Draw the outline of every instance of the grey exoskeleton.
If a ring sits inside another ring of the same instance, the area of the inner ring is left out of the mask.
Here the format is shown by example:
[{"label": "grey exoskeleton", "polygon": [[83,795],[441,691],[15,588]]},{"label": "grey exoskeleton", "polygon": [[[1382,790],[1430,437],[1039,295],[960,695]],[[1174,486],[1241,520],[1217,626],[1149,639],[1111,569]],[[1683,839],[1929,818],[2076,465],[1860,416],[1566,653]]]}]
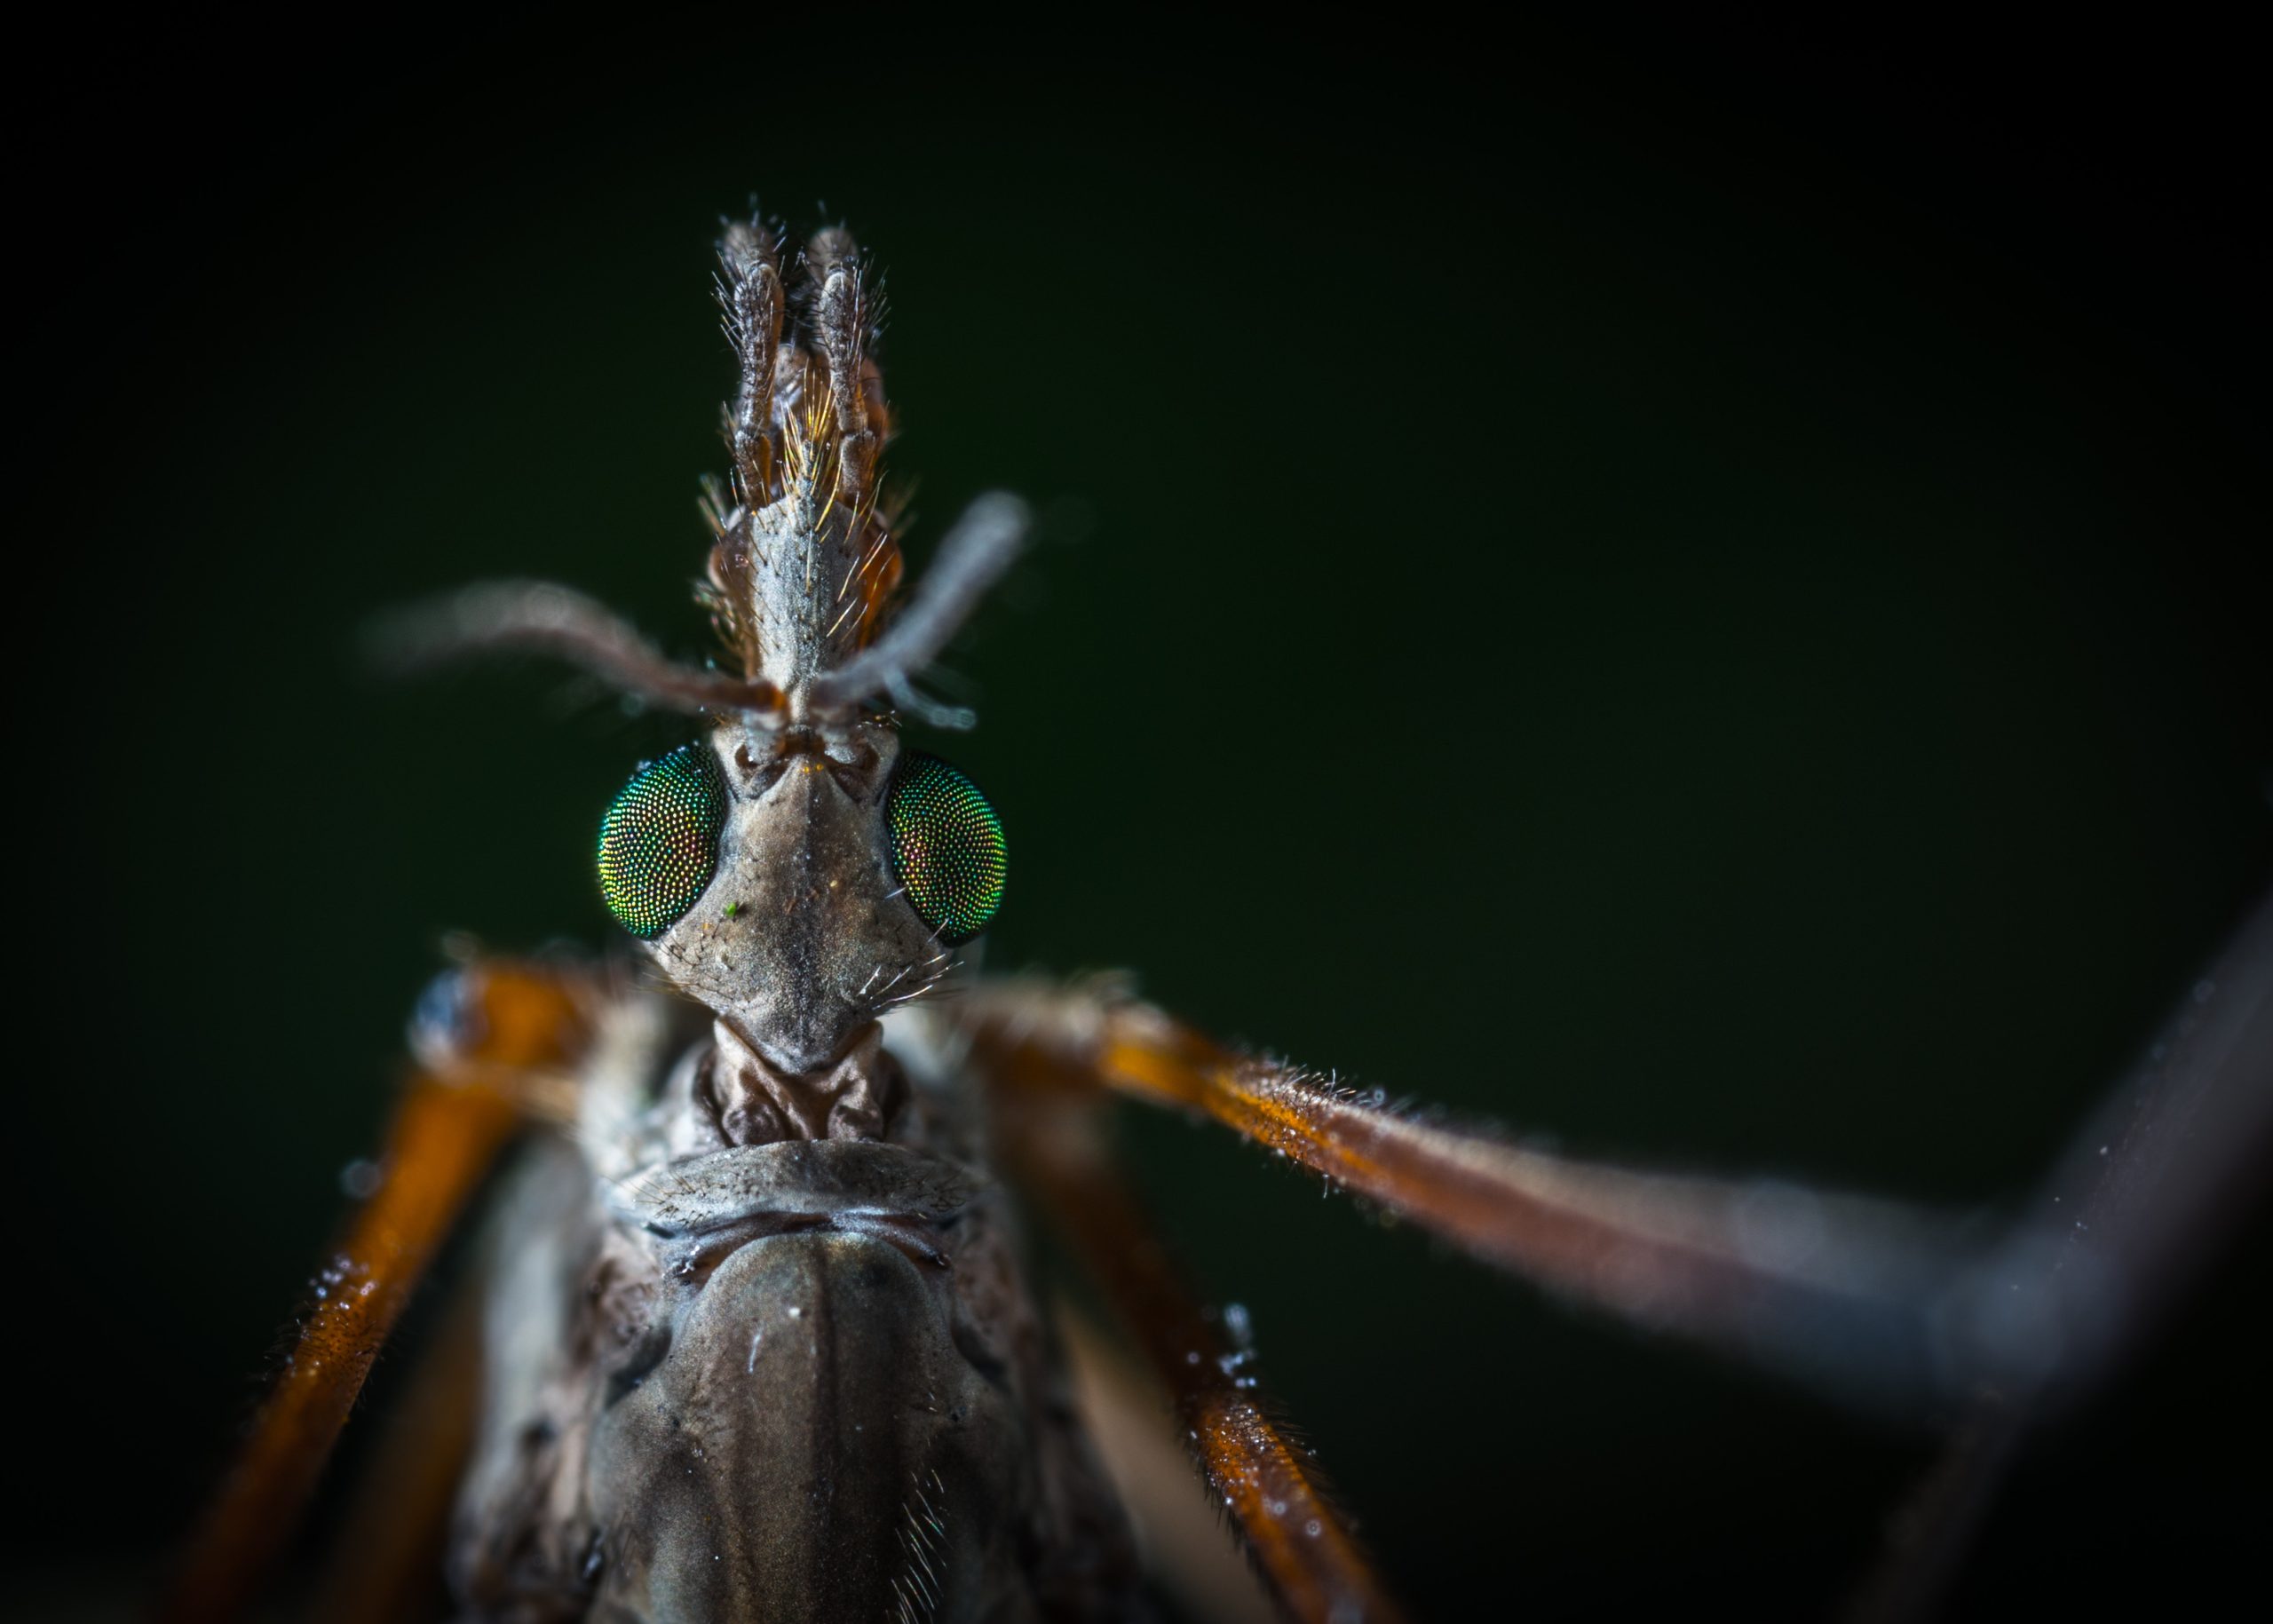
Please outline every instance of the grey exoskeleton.
[{"label": "grey exoskeleton", "polygon": [[[701,1002],[707,1031],[669,993],[625,993],[598,1016],[572,1139],[555,1139],[524,1168],[495,1227],[484,1421],[456,1524],[453,1567],[463,1603],[484,1619],[922,1620],[1111,1616],[1133,1581],[1126,1540],[1060,1395],[978,1109],[911,1019],[887,1034],[884,1017],[939,983],[1001,890],[1001,829],[967,779],[904,749],[888,707],[920,703],[908,684],[1018,547],[1026,520],[1010,498],[983,498],[946,541],[927,591],[885,632],[879,622],[900,558],[876,498],[877,451],[887,429],[862,265],[843,233],[822,233],[784,281],[771,234],[756,223],[729,229],[719,292],[743,376],[727,419],[734,483],[713,496],[709,603],[741,674],[677,673],[709,724],[702,740],[635,777],[603,828],[600,867],[609,901],[676,990]],[[537,590],[463,600],[463,626],[478,636],[598,637],[574,602]]]}]

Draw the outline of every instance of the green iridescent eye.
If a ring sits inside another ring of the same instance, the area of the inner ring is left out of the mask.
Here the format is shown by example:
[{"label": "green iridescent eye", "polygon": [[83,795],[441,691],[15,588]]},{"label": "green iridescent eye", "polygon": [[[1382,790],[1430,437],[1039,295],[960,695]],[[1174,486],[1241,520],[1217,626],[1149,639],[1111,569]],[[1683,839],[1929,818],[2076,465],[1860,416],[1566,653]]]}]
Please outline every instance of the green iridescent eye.
[{"label": "green iridescent eye", "polygon": [[596,862],[604,899],[613,914],[634,935],[646,939],[661,933],[694,905],[714,877],[727,801],[724,780],[710,749],[694,743],[643,765],[610,804],[600,824]]},{"label": "green iridescent eye", "polygon": [[1006,870],[1006,844],[1002,822],[993,806],[966,775],[936,757],[915,752],[903,759],[889,801],[888,820],[894,867],[918,916],[950,944],[963,941],[982,930],[998,909],[1003,895]]}]

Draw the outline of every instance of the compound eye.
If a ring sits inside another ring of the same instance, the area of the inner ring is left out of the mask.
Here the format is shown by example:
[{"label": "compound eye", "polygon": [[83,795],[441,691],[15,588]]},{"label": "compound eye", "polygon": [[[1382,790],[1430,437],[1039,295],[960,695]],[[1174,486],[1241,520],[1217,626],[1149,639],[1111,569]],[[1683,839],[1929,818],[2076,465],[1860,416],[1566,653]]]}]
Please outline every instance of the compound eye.
[{"label": "compound eye", "polygon": [[714,878],[727,803],[726,788],[713,752],[704,745],[691,744],[641,766],[611,804],[601,821],[596,864],[604,900],[619,922],[635,936],[647,939],[660,934],[693,906]]},{"label": "compound eye", "polygon": [[890,796],[887,817],[894,868],[917,915],[948,944],[960,943],[980,932],[999,908],[1006,883],[1006,844],[1002,822],[992,804],[966,775],[937,757],[913,752],[903,759]]}]

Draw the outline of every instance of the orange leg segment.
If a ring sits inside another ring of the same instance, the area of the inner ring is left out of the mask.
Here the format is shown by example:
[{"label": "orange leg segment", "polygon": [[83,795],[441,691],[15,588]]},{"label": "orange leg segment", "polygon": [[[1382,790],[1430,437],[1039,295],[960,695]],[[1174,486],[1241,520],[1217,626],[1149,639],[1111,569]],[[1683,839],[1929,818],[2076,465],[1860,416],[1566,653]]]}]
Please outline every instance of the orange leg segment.
[{"label": "orange leg segment", "polygon": [[1007,1160],[1105,1291],[1166,1386],[1208,1489],[1234,1521],[1265,1580],[1289,1617],[1304,1624],[1380,1624],[1403,1616],[1376,1580],[1340,1513],[1326,1496],[1309,1452],[1289,1442],[1264,1413],[1239,1350],[1196,1303],[1113,1161],[1091,1081],[1054,1064],[1046,1052],[980,1044],[973,1055],[1009,1098],[1001,1115]]},{"label": "orange leg segment", "polygon": [[162,1616],[173,1624],[202,1624],[235,1616],[288,1535],[378,1353],[423,1272],[471,1194],[522,1119],[528,1080],[555,1076],[574,1059],[584,1039],[587,980],[557,968],[489,961],[459,972],[449,1033],[432,1032],[397,1107],[381,1163],[384,1182],[353,1218],[322,1271],[292,1353],[258,1411],[218,1497],[195,1533]]},{"label": "orange leg segment", "polygon": [[1889,1203],[1758,1183],[1657,1174],[1578,1161],[1398,1113],[1300,1069],[1231,1051],[1151,1006],[1089,991],[1014,982],[976,989],[959,1013],[979,1058],[1056,1076],[1061,1088],[1087,1086],[1206,1115],[1495,1264],[1650,1327],[1679,1330],[1853,1396],[1905,1409],[1930,1406],[1948,1394],[1931,1341],[1930,1310],[1963,1258],[1946,1227],[1926,1214]]},{"label": "orange leg segment", "polygon": [[442,1322],[416,1351],[415,1366],[387,1414],[384,1433],[346,1503],[339,1525],[343,1532],[330,1540],[303,1616],[329,1624],[396,1624],[428,1614],[444,1569],[447,1528],[476,1430],[481,1382],[483,1299],[478,1278],[454,1283]]}]

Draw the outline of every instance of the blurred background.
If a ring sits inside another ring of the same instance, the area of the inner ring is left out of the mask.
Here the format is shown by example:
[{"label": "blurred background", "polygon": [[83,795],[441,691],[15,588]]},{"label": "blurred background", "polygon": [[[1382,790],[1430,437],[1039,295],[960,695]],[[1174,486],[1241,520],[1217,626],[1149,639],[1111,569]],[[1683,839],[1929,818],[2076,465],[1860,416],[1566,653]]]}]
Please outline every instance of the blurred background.
[{"label": "blurred background", "polygon": [[[215,1475],[385,1111],[403,1016],[452,930],[503,947],[612,939],[588,870],[594,820],[636,761],[685,737],[548,669],[483,669],[391,688],[358,667],[358,630],[386,607],[482,576],[548,574],[613,601],[677,652],[701,650],[695,476],[725,469],[715,416],[731,376],[709,295],[715,222],[753,194],[798,226],[847,219],[885,268],[894,473],[915,485],[914,565],[975,492],[1018,489],[1045,512],[1043,541],[957,648],[940,689],[983,718],[944,747],[1004,809],[1015,864],[989,966],[1132,967],[1147,993],[1213,1030],[1592,1155],[1806,1178],[2009,1216],[2273,873],[2273,642],[2252,570],[2265,547],[2264,337],[2238,66],[2217,41],[1736,40],[1699,32],[1540,30],[1493,53],[1453,39],[1295,40],[1218,23],[1122,20],[1104,44],[812,16],[793,36],[748,12],[588,42],[533,20],[316,42],[210,35],[91,42],[19,66],[20,392],[16,723],[36,978],[20,1002],[16,1473],[45,1509],[0,1523],[12,1614],[83,1617],[139,1595]],[[1130,1153],[1205,1292],[1249,1309],[1266,1380],[1311,1440],[1397,1589],[1423,1618],[1739,1607],[1760,1618],[1823,1616],[1860,1574],[1931,1444],[1565,1306],[1382,1223],[1213,1130],[1131,1119]],[[1957,1617],[2195,1603],[2255,1576],[2266,1525],[2262,1209],[2142,1360],[2019,1470],[1952,1604]]]}]

